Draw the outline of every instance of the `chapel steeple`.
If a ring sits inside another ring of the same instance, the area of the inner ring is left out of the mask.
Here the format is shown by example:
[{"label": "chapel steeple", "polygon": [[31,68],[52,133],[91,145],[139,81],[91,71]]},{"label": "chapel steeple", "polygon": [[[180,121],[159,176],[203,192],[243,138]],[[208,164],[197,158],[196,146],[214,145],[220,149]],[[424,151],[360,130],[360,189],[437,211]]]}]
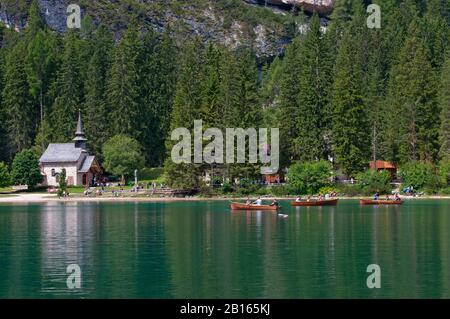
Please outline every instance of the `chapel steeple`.
[{"label": "chapel steeple", "polygon": [[75,146],[76,148],[80,148],[84,150],[86,150],[86,144],[87,140],[84,133],[83,128],[81,117],[81,112],[79,109],[79,114],[76,132],[75,134],[75,138],[72,140],[75,142]]}]

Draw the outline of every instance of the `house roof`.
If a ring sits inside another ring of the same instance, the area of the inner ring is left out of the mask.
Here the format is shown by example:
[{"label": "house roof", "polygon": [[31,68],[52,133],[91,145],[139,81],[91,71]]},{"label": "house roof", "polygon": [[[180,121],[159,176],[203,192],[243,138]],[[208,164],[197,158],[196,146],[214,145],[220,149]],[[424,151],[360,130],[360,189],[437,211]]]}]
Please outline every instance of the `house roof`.
[{"label": "house roof", "polygon": [[49,163],[70,162],[77,162],[84,150],[80,148],[76,148],[74,143],[63,143],[61,144],[50,144],[47,149],[41,157],[40,159],[40,163]]},{"label": "house roof", "polygon": [[95,156],[87,156],[84,161],[82,165],[79,170],[79,173],[87,173],[90,169],[95,160]]},{"label": "house roof", "polygon": [[373,161],[370,162],[370,168],[372,169],[376,168],[377,169],[396,169],[396,166],[393,164],[389,162],[385,161],[377,160],[375,164],[375,166]]}]

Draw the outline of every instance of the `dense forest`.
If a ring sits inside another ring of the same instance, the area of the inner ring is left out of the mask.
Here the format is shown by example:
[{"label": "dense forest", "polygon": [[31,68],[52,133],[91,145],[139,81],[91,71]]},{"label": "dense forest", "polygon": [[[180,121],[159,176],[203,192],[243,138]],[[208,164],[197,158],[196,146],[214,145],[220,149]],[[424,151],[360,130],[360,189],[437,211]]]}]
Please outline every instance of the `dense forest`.
[{"label": "dense forest", "polygon": [[[372,1],[382,6],[382,28],[373,30],[367,27],[366,1],[338,0],[327,27],[323,28],[316,13],[308,18],[308,30],[300,26],[299,19],[292,18],[293,39],[282,54],[269,62],[260,63],[251,44],[232,49],[214,41],[206,42],[194,36],[185,39],[184,43],[174,41],[169,32],[144,31],[140,25],[131,23],[117,41],[108,27],[93,23],[89,16],[85,17],[81,29],[60,34],[49,29],[43,21],[37,2],[32,3],[28,16],[28,26],[23,32],[17,33],[0,25],[0,162],[10,163],[18,152],[32,147],[39,155],[50,142],[68,142],[73,138],[78,111],[82,112],[90,150],[101,158],[103,144],[117,134],[129,135],[141,144],[147,167],[165,167],[171,185],[178,187],[198,186],[198,177],[212,166],[183,164],[175,165],[169,159],[171,146],[170,131],[179,127],[192,128],[195,119],[202,119],[204,128],[249,127],[280,128],[282,169],[296,162],[332,161],[335,168],[351,178],[366,169],[371,159],[386,160],[401,165],[417,161],[423,161],[437,166],[449,161],[450,143],[450,0]],[[231,165],[217,170],[232,177],[257,177],[260,171],[252,165]]]}]

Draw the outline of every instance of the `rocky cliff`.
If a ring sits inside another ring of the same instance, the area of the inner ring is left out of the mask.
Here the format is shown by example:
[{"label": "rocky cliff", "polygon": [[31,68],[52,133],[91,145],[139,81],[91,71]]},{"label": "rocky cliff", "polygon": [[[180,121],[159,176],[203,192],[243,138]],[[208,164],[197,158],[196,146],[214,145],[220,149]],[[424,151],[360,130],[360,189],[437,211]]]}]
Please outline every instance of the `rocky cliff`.
[{"label": "rocky cliff", "polygon": [[[208,41],[216,41],[232,47],[238,47],[244,45],[252,45],[260,58],[270,57],[279,54],[290,39],[286,26],[290,21],[289,9],[291,5],[302,6],[308,10],[313,10],[325,13],[331,10],[334,0],[267,0],[267,4],[277,6],[277,10],[265,8],[266,0],[198,0],[192,1],[170,0],[133,0],[123,1],[117,0],[103,1],[81,0],[39,0],[41,11],[48,25],[53,29],[59,32],[66,32],[66,11],[69,4],[78,3],[82,9],[82,16],[89,15],[96,24],[101,23],[106,24],[115,32],[118,37],[131,21],[137,21],[142,28],[151,28],[161,31],[168,29],[179,39],[183,39],[189,35],[196,34]],[[0,0],[0,21],[12,28],[23,30],[26,26],[28,8],[30,0]]]},{"label": "rocky cliff", "polygon": [[284,8],[289,8],[293,6],[300,8],[302,8],[307,11],[312,12],[317,12],[323,15],[330,14],[332,11],[336,0],[244,0],[244,1],[255,4],[262,5],[270,5],[279,7]]}]

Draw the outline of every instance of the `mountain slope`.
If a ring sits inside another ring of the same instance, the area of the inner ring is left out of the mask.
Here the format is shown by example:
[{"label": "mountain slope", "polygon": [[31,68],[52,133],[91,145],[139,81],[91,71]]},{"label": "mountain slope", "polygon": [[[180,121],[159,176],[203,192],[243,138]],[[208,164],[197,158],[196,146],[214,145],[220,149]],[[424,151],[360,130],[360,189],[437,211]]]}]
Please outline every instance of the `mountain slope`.
[{"label": "mountain slope", "polygon": [[[120,36],[121,32],[129,23],[135,23],[145,29],[152,28],[159,30],[170,29],[173,34],[181,39],[193,34],[199,35],[207,41],[211,40],[234,48],[242,45],[253,46],[258,56],[263,58],[277,55],[289,40],[289,24],[293,21],[288,11],[274,10],[260,6],[261,1],[234,0],[199,0],[193,1],[171,0],[101,0],[97,1],[85,0],[78,0],[83,16],[90,16],[96,24],[102,23],[107,25]],[[12,27],[23,29],[26,25],[26,18],[30,0],[0,0],[0,20]],[[59,32],[64,32],[66,28],[66,8],[73,0],[39,0],[42,13],[50,27]],[[277,1],[268,1],[276,4]],[[247,3],[251,1],[254,5]]]}]

